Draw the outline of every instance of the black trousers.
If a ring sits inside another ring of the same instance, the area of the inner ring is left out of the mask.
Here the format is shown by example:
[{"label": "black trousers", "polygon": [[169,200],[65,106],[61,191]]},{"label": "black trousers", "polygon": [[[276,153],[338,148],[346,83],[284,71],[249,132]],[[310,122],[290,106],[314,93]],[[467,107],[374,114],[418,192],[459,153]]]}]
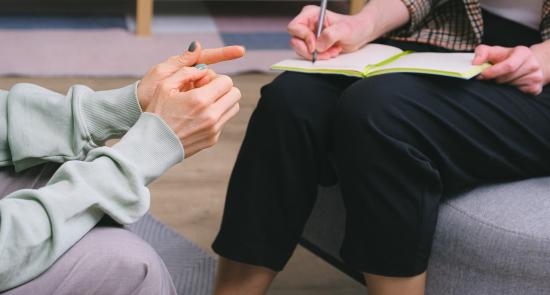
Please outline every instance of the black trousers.
[{"label": "black trousers", "polygon": [[[512,86],[498,85],[490,81],[464,80],[427,75],[391,74],[364,79],[357,79],[338,76],[284,73],[262,89],[262,96],[252,117],[230,181],[221,229],[213,247],[218,254],[235,261],[281,270],[295,249],[315,201],[318,185],[330,185],[339,181],[347,212],[346,229],[342,255],[345,261],[363,272],[389,276],[414,276],[426,270],[441,200],[467,189],[484,184],[550,175],[550,87],[537,97],[524,94]],[[425,45],[393,42],[397,46],[418,51],[438,50]]]}]

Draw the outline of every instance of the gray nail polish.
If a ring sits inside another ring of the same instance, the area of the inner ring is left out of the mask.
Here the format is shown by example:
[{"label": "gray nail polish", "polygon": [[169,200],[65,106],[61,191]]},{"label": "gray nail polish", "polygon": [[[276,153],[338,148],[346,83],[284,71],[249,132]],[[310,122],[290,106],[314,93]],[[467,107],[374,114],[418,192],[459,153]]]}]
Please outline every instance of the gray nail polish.
[{"label": "gray nail polish", "polygon": [[200,70],[203,70],[207,68],[207,65],[205,64],[199,64],[195,65],[196,68]]},{"label": "gray nail polish", "polygon": [[196,45],[196,41],[194,41],[189,45],[188,50],[190,52],[194,52],[197,46]]}]

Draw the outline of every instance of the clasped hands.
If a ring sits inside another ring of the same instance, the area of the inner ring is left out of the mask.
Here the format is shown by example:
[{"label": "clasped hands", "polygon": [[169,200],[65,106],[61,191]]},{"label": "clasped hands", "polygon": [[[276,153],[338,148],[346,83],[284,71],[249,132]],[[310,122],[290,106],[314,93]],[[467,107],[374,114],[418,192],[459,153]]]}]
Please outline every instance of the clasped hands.
[{"label": "clasped hands", "polygon": [[[320,7],[308,5],[288,24],[288,30],[292,37],[290,43],[296,53],[307,59],[311,59],[311,54],[316,48],[319,53],[317,59],[328,59],[336,57],[340,54],[357,50],[363,46],[379,37],[373,27],[376,22],[370,22],[362,15],[345,15],[327,11],[325,20],[324,29],[318,40],[315,35]],[[530,47],[522,46],[511,48],[496,46],[479,45],[476,49],[473,64],[478,65],[488,62],[494,65],[478,75],[478,80],[492,80],[497,83],[513,85],[523,92],[533,95],[537,95],[541,93],[544,86],[550,82],[550,40]]]},{"label": "clasped hands", "polygon": [[161,117],[180,139],[185,151],[185,157],[189,157],[201,150],[212,146],[218,141],[224,124],[239,111],[240,90],[233,86],[232,78],[224,75],[218,75],[206,65],[243,57],[245,50],[240,46],[231,46],[213,49],[202,49],[198,42],[191,45],[187,52],[178,56],[174,56],[150,69],[138,85],[137,93],[140,105],[145,112],[153,113]]}]

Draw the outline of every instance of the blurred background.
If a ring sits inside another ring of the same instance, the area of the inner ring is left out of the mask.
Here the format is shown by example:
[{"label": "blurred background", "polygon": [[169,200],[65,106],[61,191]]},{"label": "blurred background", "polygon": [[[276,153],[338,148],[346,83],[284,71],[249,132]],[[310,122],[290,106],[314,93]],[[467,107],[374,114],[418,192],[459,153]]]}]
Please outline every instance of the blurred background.
[{"label": "blurred background", "polygon": [[[25,82],[34,83],[64,94],[72,84],[84,84],[96,90],[112,89],[127,85],[139,79],[149,67],[185,50],[193,40],[200,41],[204,48],[238,44],[247,47],[247,55],[243,59],[214,66],[218,72],[231,75],[243,94],[240,114],[228,123],[218,145],[186,160],[151,185],[152,197],[151,215],[205,251],[206,255],[215,256],[210,247],[220,225],[228,179],[251,114],[257,103],[261,86],[270,82],[278,73],[268,70],[272,64],[294,55],[288,44],[289,39],[285,26],[300,11],[302,6],[316,2],[281,0],[277,1],[201,1],[100,0],[2,0],[0,11],[0,89],[9,89],[14,83]],[[276,280],[269,294],[366,294],[365,288],[303,248],[299,247],[288,266]],[[329,9],[346,14],[351,8],[349,2],[341,0],[329,2]]]}]

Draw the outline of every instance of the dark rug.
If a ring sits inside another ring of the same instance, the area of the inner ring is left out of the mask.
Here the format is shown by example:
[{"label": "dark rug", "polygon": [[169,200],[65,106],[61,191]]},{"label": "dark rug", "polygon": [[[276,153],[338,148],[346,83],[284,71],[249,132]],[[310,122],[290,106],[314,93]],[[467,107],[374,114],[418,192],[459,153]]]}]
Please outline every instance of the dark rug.
[{"label": "dark rug", "polygon": [[175,286],[179,294],[200,295],[212,294],[216,263],[216,260],[190,241],[181,236],[167,226],[161,223],[149,214],[136,223],[127,227],[132,231],[149,243],[154,248],[164,261],[172,277]]}]

